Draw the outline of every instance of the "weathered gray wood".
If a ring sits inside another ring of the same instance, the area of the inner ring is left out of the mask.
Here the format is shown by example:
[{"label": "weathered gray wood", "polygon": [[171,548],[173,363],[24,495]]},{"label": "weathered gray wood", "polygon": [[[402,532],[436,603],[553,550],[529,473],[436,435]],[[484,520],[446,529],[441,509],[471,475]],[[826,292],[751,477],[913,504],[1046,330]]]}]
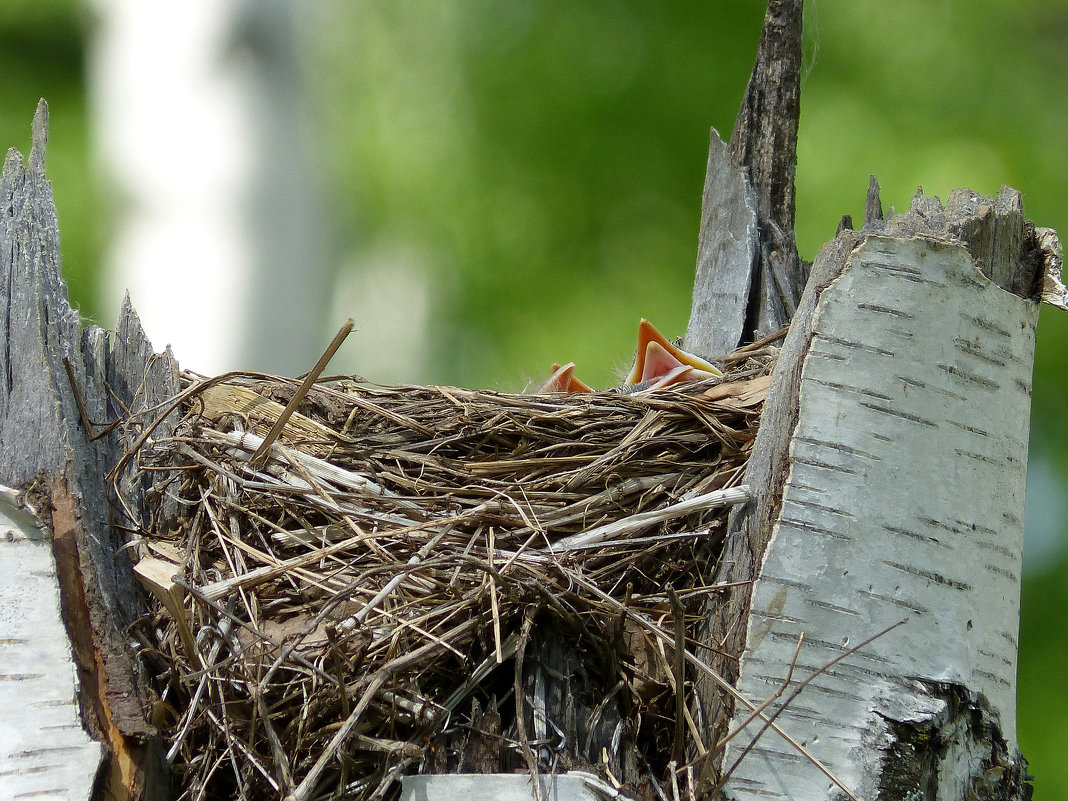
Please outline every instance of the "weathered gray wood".
[{"label": "weathered gray wood", "polygon": [[[1017,213],[1018,195],[1005,189],[997,202],[960,192],[947,208],[919,194],[908,214],[888,220],[883,233],[845,231],[822,249],[779,359],[746,478],[756,499],[731,515],[719,581],[742,582],[711,610],[708,641],[722,651],[714,667],[757,704],[786,679],[799,634],[810,644],[796,664],[795,686],[852,645],[907,616],[910,622],[819,677],[782,712],[779,722],[864,798],[964,798],[990,784],[995,798],[1027,798],[1026,767],[1015,746],[1013,686],[1030,376],[1038,290],[1012,295],[982,276],[987,272],[1012,285],[1036,286],[1043,268],[1033,230]],[[845,792],[774,732],[766,731],[751,752],[744,751],[761,727],[748,726],[730,746],[725,767],[745,755],[728,785],[732,798],[840,798]],[[743,722],[746,712],[708,686],[699,686],[711,740]]]},{"label": "weathered gray wood", "polygon": [[688,350],[713,357],[780,329],[791,318],[807,279],[807,266],[797,255],[794,234],[796,147],[800,107],[802,0],[772,0],[768,7],[755,64],[729,145],[724,145],[713,128],[704,188],[696,274],[691,316],[685,340]]},{"label": "weathered gray wood", "polygon": [[756,197],[744,170],[733,162],[717,131],[712,128],[703,197],[696,272],[691,314],[684,343],[688,350],[711,357],[729,352],[741,342],[745,333],[753,273],[758,264],[758,232]]},{"label": "weathered gray wood", "polygon": [[865,206],[864,225],[866,228],[879,227],[884,221],[884,217],[880,194],[880,186],[875,176],[870,174],[868,189]]},{"label": "weathered gray wood", "polygon": [[1039,249],[1039,257],[1042,263],[1043,276],[1040,294],[1042,302],[1055,307],[1063,311],[1068,311],[1068,290],[1063,281],[1063,257],[1061,244],[1055,230],[1047,228],[1036,228],[1036,239]]},{"label": "weathered gray wood", "polygon": [[807,266],[798,258],[794,235],[796,152],[800,112],[803,0],[769,0],[755,64],[730,142],[731,155],[735,163],[745,169],[756,196],[760,231],[759,268],[754,274],[753,290],[749,302],[748,338],[753,339],[776,331],[788,322],[795,309],[807,279]]},{"label": "weathered gray wood", "polygon": [[[11,486],[32,486],[32,495],[51,530],[64,611],[78,667],[80,709],[86,730],[109,746],[112,759],[126,762],[127,773],[108,767],[108,780],[134,784],[126,790],[151,798],[166,795],[165,771],[150,763],[156,730],[147,722],[151,699],[124,630],[148,608],[133,575],[126,549],[127,538],[112,518],[107,477],[123,448],[118,429],[89,440],[127,410],[134,412],[177,390],[177,367],[170,355],[154,356],[128,305],[123,313],[119,337],[92,326],[82,329],[80,317],[70,307],[60,272],[58,225],[45,165],[48,113],[43,100],[34,116],[32,149],[27,164],[16,151],[8,152],[0,184],[3,212],[0,221],[0,270],[2,274],[0,336],[0,481]],[[93,430],[86,431],[81,421],[72,376]]]}]

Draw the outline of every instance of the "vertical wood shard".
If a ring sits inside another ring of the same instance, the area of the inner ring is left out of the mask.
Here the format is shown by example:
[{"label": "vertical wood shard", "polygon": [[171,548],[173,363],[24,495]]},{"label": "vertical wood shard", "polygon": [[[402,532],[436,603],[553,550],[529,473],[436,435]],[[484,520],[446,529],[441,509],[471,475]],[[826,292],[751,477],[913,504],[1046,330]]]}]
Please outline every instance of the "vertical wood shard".
[{"label": "vertical wood shard", "polygon": [[745,171],[756,195],[759,226],[759,269],[754,272],[747,322],[747,337],[753,339],[779,329],[789,321],[796,308],[807,279],[806,265],[798,258],[794,234],[796,154],[800,110],[803,0],[769,0],[755,64],[730,141],[732,160]]},{"label": "vertical wood shard", "polygon": [[717,131],[712,128],[702,205],[695,284],[690,318],[685,339],[686,349],[707,356],[716,356],[733,350],[743,340],[753,272],[758,263],[758,233],[756,197],[744,171],[733,163]]},{"label": "vertical wood shard", "polygon": [[686,337],[687,349],[710,357],[723,354],[746,342],[777,331],[790,320],[807,279],[807,265],[798,258],[794,237],[796,147],[800,108],[802,33],[802,0],[772,0],[768,6],[757,56],[729,145],[724,145],[713,128],[704,189],[693,307]]},{"label": "vertical wood shard", "polygon": [[865,227],[876,226],[884,221],[883,209],[880,194],[880,186],[875,176],[870,175],[865,207],[864,223]]}]

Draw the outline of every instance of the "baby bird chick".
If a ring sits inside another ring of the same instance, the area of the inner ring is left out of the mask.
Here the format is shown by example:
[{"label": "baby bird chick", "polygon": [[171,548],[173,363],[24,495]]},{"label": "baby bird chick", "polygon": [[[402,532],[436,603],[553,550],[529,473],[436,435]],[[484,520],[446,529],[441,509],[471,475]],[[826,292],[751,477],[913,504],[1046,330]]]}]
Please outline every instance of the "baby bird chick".
[{"label": "baby bird chick", "polygon": [[[666,339],[651,323],[642,318],[639,324],[637,353],[634,364],[619,391],[634,392],[667,387],[679,383],[723,375],[721,371],[705,359],[679,348]],[[551,377],[539,389],[539,393],[560,392],[588,392],[592,391],[587,385],[574,377],[575,363],[563,365],[553,364]]]}]

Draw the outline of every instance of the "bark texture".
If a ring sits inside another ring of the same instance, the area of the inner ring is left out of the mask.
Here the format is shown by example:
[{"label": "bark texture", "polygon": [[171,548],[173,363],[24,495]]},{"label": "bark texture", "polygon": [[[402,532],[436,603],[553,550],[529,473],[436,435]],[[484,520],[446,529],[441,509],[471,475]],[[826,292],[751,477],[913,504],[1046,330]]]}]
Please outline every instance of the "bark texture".
[{"label": "bark texture", "polygon": [[[794,744],[760,720],[747,723],[748,710],[712,704],[711,727],[718,737],[739,729],[724,758],[729,798],[1028,798],[1026,767],[1015,743],[1015,662],[1031,375],[1041,264],[1033,227],[1024,222],[1018,193],[1005,189],[994,201],[964,190],[954,192],[946,206],[918,194],[909,213],[884,223],[871,211],[865,231],[844,231],[822,250],[780,356],[746,480],[758,498],[732,516],[720,581],[744,581],[712,615],[709,641],[722,649],[719,667],[756,704],[788,687],[766,712]],[[845,651],[901,621],[906,622],[849,655]]]},{"label": "bark texture", "polygon": [[74,658],[60,612],[60,598],[51,535],[19,492],[5,489],[0,497],[0,644],[0,797],[88,798],[103,756],[102,744],[92,739],[83,727],[73,686]]},{"label": "bark texture", "polygon": [[[3,272],[0,325],[0,480],[10,486],[25,487],[52,535],[56,574],[77,671],[78,698],[84,729],[108,751],[99,790],[118,798],[166,796],[167,776],[155,754],[155,729],[147,722],[151,701],[124,632],[146,607],[126,553],[127,537],[112,519],[107,476],[123,447],[117,428],[106,434],[106,424],[131,411],[148,408],[177,391],[177,367],[170,355],[155,356],[128,301],[123,306],[116,335],[92,326],[83,329],[78,315],[70,306],[60,272],[58,228],[51,190],[44,169],[48,109],[42,100],[34,119],[32,149],[27,164],[16,151],[9,151],[0,181],[3,210],[0,220],[0,268]],[[15,574],[3,579],[17,583],[30,577]],[[91,429],[83,427],[79,398]],[[78,798],[73,787],[65,797]]]}]

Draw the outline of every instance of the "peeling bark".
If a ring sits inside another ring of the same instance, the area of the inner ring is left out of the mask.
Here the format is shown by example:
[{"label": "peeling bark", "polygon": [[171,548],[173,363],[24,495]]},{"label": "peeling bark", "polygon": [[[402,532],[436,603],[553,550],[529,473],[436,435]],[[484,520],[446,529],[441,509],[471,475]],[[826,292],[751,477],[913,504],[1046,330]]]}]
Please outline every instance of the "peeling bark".
[{"label": "peeling bark", "polygon": [[[882,754],[883,770],[880,777],[877,797],[886,801],[909,801],[916,798],[917,788],[923,788],[927,798],[977,799],[1029,798],[1031,794],[1025,762],[1012,752],[1000,731],[990,725],[995,716],[982,697],[974,698],[958,685],[939,683],[924,683],[924,696],[932,703],[904,720],[885,716],[885,736],[877,741],[874,732],[866,745]],[[948,773],[955,778],[947,783],[942,777]]]}]

